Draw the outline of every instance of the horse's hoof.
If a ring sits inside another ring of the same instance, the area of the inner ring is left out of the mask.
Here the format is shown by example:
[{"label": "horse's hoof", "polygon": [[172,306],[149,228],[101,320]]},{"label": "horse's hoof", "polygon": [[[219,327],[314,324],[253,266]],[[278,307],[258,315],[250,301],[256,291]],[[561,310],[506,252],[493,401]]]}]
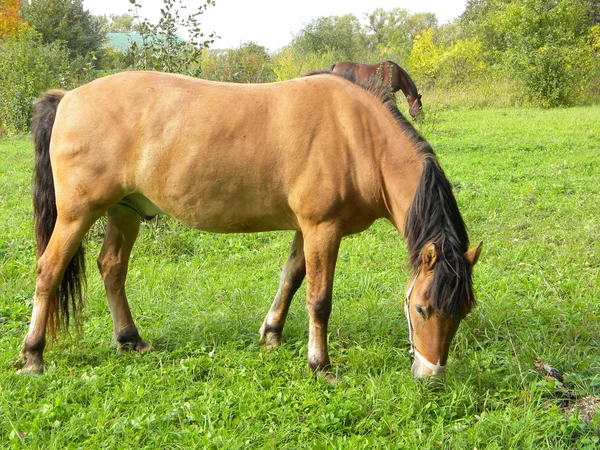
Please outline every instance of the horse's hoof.
[{"label": "horse's hoof", "polygon": [[308,369],[309,373],[314,374],[317,378],[322,379],[333,385],[337,384],[338,380],[331,370],[331,365],[328,361],[327,363],[320,365],[311,365],[309,362]]},{"label": "horse's hoof", "polygon": [[44,367],[42,362],[42,364],[38,364],[30,363],[26,362],[21,369],[20,368],[17,372],[18,375],[42,375],[44,371]]},{"label": "horse's hoof", "polygon": [[154,347],[150,344],[144,340],[140,340],[134,345],[133,349],[136,351],[141,353],[150,352],[154,351]]},{"label": "horse's hoof", "polygon": [[321,371],[319,370],[315,372],[315,373],[318,378],[322,379],[332,385],[336,385],[338,383],[338,379],[335,375],[330,372],[326,371]]},{"label": "horse's hoof", "polygon": [[130,342],[120,343],[118,346],[119,351],[134,351],[138,352],[143,353],[154,351],[154,347],[152,345],[141,339],[134,342]]},{"label": "horse's hoof", "polygon": [[264,341],[262,341],[263,347],[263,348],[268,349],[273,349],[279,347],[282,343],[282,337],[280,333],[276,333],[272,332],[271,333],[267,333],[266,337]]},{"label": "horse's hoof", "polygon": [[43,374],[44,370],[44,361],[41,352],[34,352],[23,350],[21,354],[21,360],[15,363],[14,367],[19,369],[16,374],[31,375],[39,375]]},{"label": "horse's hoof", "polygon": [[274,331],[267,331],[267,327],[263,324],[259,332],[260,336],[259,342],[263,345],[263,348],[267,349],[271,349],[279,347],[282,343],[282,333]]}]

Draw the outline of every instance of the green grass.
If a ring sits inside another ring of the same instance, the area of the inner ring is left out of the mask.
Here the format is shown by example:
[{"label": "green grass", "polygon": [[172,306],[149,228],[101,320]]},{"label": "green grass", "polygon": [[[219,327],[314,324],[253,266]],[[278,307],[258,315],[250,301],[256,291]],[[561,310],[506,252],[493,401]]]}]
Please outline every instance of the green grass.
[{"label": "green grass", "polygon": [[377,222],[369,231],[343,240],[335,281],[333,313],[330,322],[330,352],[339,381],[334,386],[306,372],[307,320],[302,288],[291,307],[281,348],[265,353],[257,343],[257,333],[277,288],[279,271],[291,244],[292,234],[214,235],[193,231],[165,218],[145,223],[133,253],[128,282],[130,302],[140,333],[157,347],[151,354],[117,353],[111,335],[111,323],[95,260],[100,248],[103,223],[96,224],[88,239],[88,300],[83,336],[63,336],[46,355],[46,373],[42,376],[18,376],[14,367],[28,324],[34,287],[35,257],[31,207],[32,148],[29,137],[5,138],[0,144],[0,448],[311,448],[498,448],[594,448],[600,439],[600,414],[588,424],[563,410],[560,392],[534,370],[533,361],[537,356],[563,372],[568,388],[580,396],[600,396],[600,214],[600,107],[547,110],[528,109],[435,112],[419,127],[433,145],[455,189],[473,243],[484,240],[484,251],[474,273],[479,305],[463,322],[452,347],[448,378],[438,391],[411,379],[406,324],[400,304],[408,276],[404,243],[389,223]]}]

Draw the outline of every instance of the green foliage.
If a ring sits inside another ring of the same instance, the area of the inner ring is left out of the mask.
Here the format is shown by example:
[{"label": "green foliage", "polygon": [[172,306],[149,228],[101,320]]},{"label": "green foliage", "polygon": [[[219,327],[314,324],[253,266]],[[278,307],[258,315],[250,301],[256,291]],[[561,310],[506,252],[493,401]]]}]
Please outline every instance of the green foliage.
[{"label": "green foliage", "polygon": [[550,107],[573,104],[577,98],[577,93],[580,88],[578,84],[583,79],[577,74],[578,62],[583,55],[580,48],[572,47],[543,46],[525,53],[510,52],[511,59],[519,69],[513,70],[521,80],[526,98],[535,104],[546,107]]},{"label": "green foliage", "polygon": [[135,66],[137,55],[134,49],[128,49],[125,53],[117,49],[109,48],[104,48],[101,53],[96,64],[99,72],[105,71],[110,72],[118,70],[126,70]]},{"label": "green foliage", "polygon": [[329,69],[333,63],[341,59],[336,57],[336,51],[328,51],[323,53],[305,52],[292,45],[281,50],[273,59],[274,66],[273,69],[276,74],[279,81],[290,79],[305,75],[307,73],[317,70]]},{"label": "green foliage", "polygon": [[408,10],[400,8],[395,8],[391,10],[385,10],[381,8],[376,8],[368,17],[369,22],[367,31],[374,44],[374,51],[379,56],[378,60],[393,60],[402,65],[407,58],[411,50],[415,38],[420,31],[437,26],[437,19],[434,13],[424,13],[412,14]]},{"label": "green foliage", "polygon": [[33,30],[27,30],[14,37],[0,43],[0,128],[4,128],[9,133],[23,133],[29,131],[35,99],[44,91],[50,88],[71,88],[91,79],[91,66],[82,58],[72,58],[67,50],[57,42],[44,44],[41,36]]},{"label": "green foliage", "polygon": [[115,14],[111,14],[107,17],[106,15],[98,17],[99,22],[100,21],[103,32],[106,33],[112,32],[116,33],[139,32],[141,31],[136,21],[136,17],[130,14],[123,14],[119,15]]},{"label": "green foliage", "polygon": [[587,79],[584,88],[584,97],[600,98],[600,4],[598,4],[598,23],[590,28],[588,40],[591,48],[591,59],[589,69],[587,72]]},{"label": "green foliage", "polygon": [[232,49],[213,51],[207,50],[203,53],[201,71],[203,78],[219,81],[225,81],[245,83],[255,83],[275,81],[277,77],[272,67],[273,66],[270,55],[265,48],[253,42],[247,42],[236,49]]},{"label": "green foliage", "polygon": [[594,66],[591,56],[591,49],[587,41],[589,27],[590,3],[579,0],[558,0],[550,2],[545,0],[478,0],[469,2],[461,20],[466,29],[479,38],[488,52],[492,61],[509,75],[521,81],[523,97],[534,104],[549,107],[575,103],[579,93],[583,89],[589,73]]},{"label": "green foliage", "polygon": [[[138,13],[141,3],[135,0],[129,0],[136,8],[136,14],[143,39],[141,46],[134,44],[130,50],[134,60],[133,68],[166,72],[196,75],[200,72],[199,64],[203,49],[208,47],[214,40],[215,34],[205,35],[201,29],[199,18],[209,7],[215,4],[215,0],[208,0],[190,14],[184,16],[182,11],[186,8],[183,4],[183,0],[163,0],[163,4],[160,10],[161,14],[159,21],[155,24],[146,19],[141,20]],[[178,34],[184,28],[188,33],[187,40],[182,39]]]},{"label": "green foliage", "polygon": [[[304,65],[307,62],[301,58],[301,55],[296,56],[297,51],[288,46],[276,54],[273,59],[274,63],[274,71],[277,77],[277,81],[281,81],[295,78],[300,76],[307,72]],[[309,63],[310,67],[326,67],[327,65],[324,61],[323,64],[319,64],[313,65]]]},{"label": "green foliage", "polygon": [[454,41],[446,45],[442,43],[438,44],[434,41],[434,28],[429,28],[420,32],[415,38],[413,47],[407,62],[411,74],[419,81],[421,86],[428,88],[439,87],[446,88],[465,83],[465,79],[474,82],[486,71],[483,47],[478,39],[466,39]]},{"label": "green foliage", "polygon": [[306,25],[294,38],[291,45],[300,55],[328,55],[329,65],[338,61],[361,61],[367,57],[368,41],[361,29],[361,25],[355,15],[350,15],[323,17],[313,20]]},{"label": "green foliage", "polygon": [[167,218],[143,222],[133,253],[127,280],[128,297],[140,331],[157,349],[150,354],[118,353],[111,346],[112,326],[101,279],[94,265],[102,243],[102,226],[94,227],[88,241],[88,298],[84,334],[80,339],[64,336],[46,354],[46,373],[40,377],[19,377],[14,367],[30,318],[35,272],[35,254],[31,206],[32,142],[26,136],[0,140],[0,209],[8,213],[0,214],[0,448],[64,448],[391,449],[597,449],[600,433],[600,412],[589,422],[571,409],[575,401],[536,372],[533,361],[537,356],[563,373],[568,388],[578,398],[600,396],[598,337],[600,333],[600,225],[597,212],[600,194],[599,107],[552,109],[514,109],[440,112],[433,127],[426,121],[418,126],[434,147],[454,189],[472,241],[484,240],[484,250],[474,272],[478,306],[461,324],[450,353],[448,379],[437,391],[411,378],[408,350],[408,334],[401,304],[409,274],[403,240],[391,224],[381,220],[365,232],[342,240],[337,267],[329,340],[331,355],[339,381],[335,386],[310,376],[306,371],[307,321],[303,286],[292,303],[285,328],[282,348],[264,352],[256,342],[258,329],[276,291],[280,266],[284,263],[292,237],[290,232],[247,235],[219,235],[196,232]]},{"label": "green foliage", "polygon": [[341,61],[374,62],[392,59],[401,62],[411,48],[409,42],[412,35],[427,24],[435,22],[435,17],[430,14],[417,14],[413,15],[402,9],[397,9],[387,12],[378,8],[369,17],[369,25],[363,28],[355,15],[323,17],[313,20],[297,33],[289,46],[283,49],[273,58],[278,79],[283,80],[293,78],[314,70],[327,69],[334,63]]},{"label": "green foliage", "polygon": [[80,56],[85,56],[100,49],[104,35],[101,29],[100,21],[84,9],[82,0],[31,0],[30,4],[23,1],[22,14],[25,20],[43,36],[43,42],[47,44],[56,42],[64,44],[73,57]]}]

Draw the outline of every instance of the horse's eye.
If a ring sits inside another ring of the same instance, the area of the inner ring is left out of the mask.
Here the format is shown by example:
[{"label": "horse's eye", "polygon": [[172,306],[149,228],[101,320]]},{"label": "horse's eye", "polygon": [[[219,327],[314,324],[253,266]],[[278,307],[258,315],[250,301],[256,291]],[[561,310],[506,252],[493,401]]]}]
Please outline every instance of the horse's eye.
[{"label": "horse's eye", "polygon": [[422,316],[422,318],[426,319],[426,314],[425,310],[422,306],[418,305],[416,305],[415,308],[418,314]]}]

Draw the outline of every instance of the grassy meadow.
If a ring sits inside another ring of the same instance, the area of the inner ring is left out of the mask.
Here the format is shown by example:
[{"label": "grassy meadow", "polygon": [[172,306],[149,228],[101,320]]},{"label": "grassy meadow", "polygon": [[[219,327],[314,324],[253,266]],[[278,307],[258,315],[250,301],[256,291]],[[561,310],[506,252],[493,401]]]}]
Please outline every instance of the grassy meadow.
[{"label": "grassy meadow", "polygon": [[[560,449],[596,448],[600,439],[600,414],[577,408],[578,401],[599,405],[600,385],[600,107],[560,109],[490,109],[470,111],[430,111],[419,129],[434,147],[453,186],[473,244],[484,240],[483,254],[474,271],[478,306],[462,323],[451,349],[447,380],[437,391],[411,378],[407,330],[401,303],[408,274],[404,241],[387,221],[378,221],[366,232],[343,240],[337,269],[330,329],[330,353],[338,379],[335,386],[309,375],[306,368],[308,321],[302,287],[293,301],[284,333],[284,346],[265,352],[257,342],[259,328],[277,289],[279,272],[291,245],[292,232],[245,235],[215,235],[193,231],[167,218],[144,222],[132,258],[127,284],[130,303],[139,331],[157,350],[148,354],[118,353],[112,341],[112,326],[96,262],[102,240],[103,222],[96,223],[88,238],[88,297],[83,335],[63,335],[45,355],[46,369],[44,376],[16,375],[20,346],[28,325],[34,288],[35,260],[31,198],[33,152],[30,137],[5,137],[0,143],[0,448],[132,448],[323,449],[327,448]],[[564,385],[542,376],[533,365],[536,357],[563,373]]]}]

